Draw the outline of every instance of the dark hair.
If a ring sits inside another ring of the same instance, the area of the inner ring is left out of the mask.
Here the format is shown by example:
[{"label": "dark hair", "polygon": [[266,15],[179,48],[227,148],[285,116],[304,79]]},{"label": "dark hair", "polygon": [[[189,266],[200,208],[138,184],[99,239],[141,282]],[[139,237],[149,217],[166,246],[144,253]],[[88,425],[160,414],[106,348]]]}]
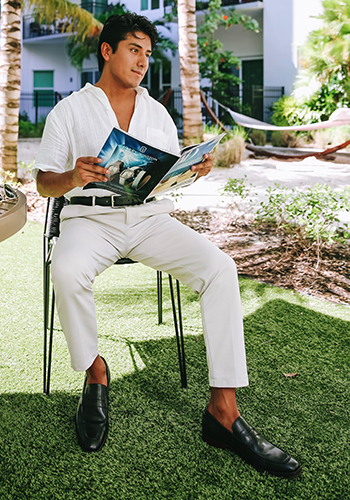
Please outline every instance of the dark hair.
[{"label": "dark hair", "polygon": [[126,39],[129,34],[135,35],[136,32],[141,32],[149,36],[151,41],[152,51],[155,47],[158,40],[158,34],[155,25],[145,17],[134,13],[126,13],[119,15],[112,15],[106,20],[99,39],[97,55],[98,59],[99,71],[102,72],[105,61],[101,53],[101,45],[106,41],[111,47],[114,54],[117,49],[119,42]]}]

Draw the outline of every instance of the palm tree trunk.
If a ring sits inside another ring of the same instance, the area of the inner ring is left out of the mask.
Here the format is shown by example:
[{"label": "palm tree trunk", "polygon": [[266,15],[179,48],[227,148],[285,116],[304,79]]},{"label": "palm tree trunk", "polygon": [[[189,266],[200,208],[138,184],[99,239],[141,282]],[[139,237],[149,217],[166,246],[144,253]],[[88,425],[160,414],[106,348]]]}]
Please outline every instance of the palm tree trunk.
[{"label": "palm tree trunk", "polygon": [[1,0],[1,37],[0,46],[1,50],[0,55],[0,170],[13,172],[17,178],[17,155],[18,125],[20,90],[21,60],[21,0]]},{"label": "palm tree trunk", "polygon": [[203,132],[200,93],[197,41],[196,24],[196,0],[178,0],[179,53],[180,59],[181,79],[183,106],[183,128],[184,146],[202,141],[203,137]]}]

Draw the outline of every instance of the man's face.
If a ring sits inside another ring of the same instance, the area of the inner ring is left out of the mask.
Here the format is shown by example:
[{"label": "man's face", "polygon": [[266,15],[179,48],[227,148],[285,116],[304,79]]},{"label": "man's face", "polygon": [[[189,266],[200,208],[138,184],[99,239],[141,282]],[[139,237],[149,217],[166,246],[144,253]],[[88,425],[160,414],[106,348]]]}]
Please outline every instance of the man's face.
[{"label": "man's face", "polygon": [[125,40],[120,41],[114,55],[108,43],[105,48],[107,55],[105,59],[105,65],[113,78],[116,84],[125,88],[136,88],[141,82],[149,66],[149,61],[152,51],[151,41],[149,36],[141,32],[136,32],[135,35],[129,34]]}]

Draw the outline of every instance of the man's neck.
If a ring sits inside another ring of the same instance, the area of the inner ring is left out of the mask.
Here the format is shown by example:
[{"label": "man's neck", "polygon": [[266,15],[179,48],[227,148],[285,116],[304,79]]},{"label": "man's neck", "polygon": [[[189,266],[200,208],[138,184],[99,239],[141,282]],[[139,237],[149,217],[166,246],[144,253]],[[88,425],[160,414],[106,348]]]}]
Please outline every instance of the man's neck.
[{"label": "man's neck", "polygon": [[105,93],[116,116],[120,128],[127,132],[134,112],[136,93],[136,89],[119,86],[114,83],[112,84],[101,77],[99,81],[94,86],[101,88]]},{"label": "man's neck", "polygon": [[103,78],[103,74],[98,82],[94,86],[101,88],[105,93],[110,101],[110,102],[121,99],[125,100],[134,99],[136,94],[136,89],[119,85],[114,81],[110,81],[109,79]]}]

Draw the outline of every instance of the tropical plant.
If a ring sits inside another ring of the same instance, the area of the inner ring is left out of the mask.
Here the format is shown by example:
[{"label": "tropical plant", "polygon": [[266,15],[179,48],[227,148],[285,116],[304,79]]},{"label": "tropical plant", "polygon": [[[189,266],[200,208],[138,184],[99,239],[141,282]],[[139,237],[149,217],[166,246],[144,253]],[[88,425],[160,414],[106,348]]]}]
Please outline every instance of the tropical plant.
[{"label": "tropical plant", "polygon": [[238,105],[238,98],[235,94],[234,89],[240,82],[239,78],[232,73],[232,67],[240,67],[240,60],[234,56],[232,52],[223,50],[223,43],[214,36],[220,26],[224,26],[226,30],[232,25],[241,24],[247,29],[259,32],[259,26],[256,20],[248,16],[238,13],[234,8],[226,9],[222,9],[222,0],[210,0],[207,8],[205,11],[204,19],[201,23],[198,29],[198,42],[200,62],[199,63],[201,78],[210,80],[210,86],[202,88],[205,91],[210,91],[213,97],[230,108]]},{"label": "tropical plant", "polygon": [[343,95],[349,102],[350,98],[350,0],[323,0],[323,4],[324,12],[318,17],[322,22],[321,27],[311,32],[305,45],[304,44],[302,55],[305,68],[304,73],[310,77],[316,76],[318,82],[322,85],[328,85],[332,83],[337,86],[337,89],[340,99]]},{"label": "tropical plant", "polygon": [[95,17],[100,24],[100,26],[98,33],[97,33],[93,32],[83,38],[81,37],[69,37],[67,41],[66,47],[69,58],[72,65],[81,71],[84,60],[89,58],[93,54],[97,54],[98,42],[98,37],[97,35],[108,17],[112,15],[120,15],[128,11],[125,5],[118,2],[117,4],[113,5],[109,11],[95,15]]},{"label": "tropical plant", "polygon": [[321,22],[320,27],[310,33],[306,42],[301,51],[301,57],[302,69],[298,76],[295,89],[293,93],[293,97],[281,99],[274,107],[273,122],[278,125],[297,125],[303,123],[311,123],[327,120],[332,112],[339,107],[350,107],[350,0],[323,0],[323,13],[317,17]]}]

